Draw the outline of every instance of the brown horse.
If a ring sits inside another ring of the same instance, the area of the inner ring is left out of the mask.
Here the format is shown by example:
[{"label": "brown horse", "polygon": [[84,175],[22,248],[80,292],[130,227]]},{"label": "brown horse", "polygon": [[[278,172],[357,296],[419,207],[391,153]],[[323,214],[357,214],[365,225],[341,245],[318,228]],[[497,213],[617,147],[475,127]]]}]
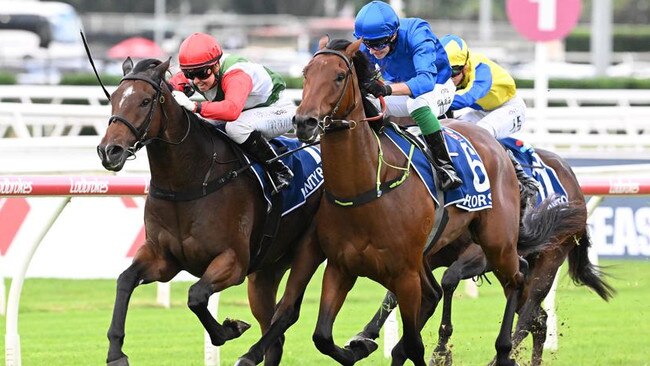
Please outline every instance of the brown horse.
[{"label": "brown horse", "polygon": [[[606,301],[614,295],[614,289],[603,280],[601,270],[591,263],[588,256],[588,249],[591,245],[587,230],[587,213],[585,201],[578,182],[570,166],[559,156],[546,150],[536,149],[541,160],[555,171],[570,200],[580,209],[576,214],[562,220],[562,225],[554,228],[551,242],[538,253],[526,256],[529,264],[529,272],[526,276],[522,296],[519,300],[518,316],[513,339],[513,347],[518,346],[528,333],[532,333],[533,341],[531,365],[536,366],[541,364],[547,328],[547,315],[542,306],[542,302],[550,290],[558,270],[564,261],[568,258],[569,274],[575,283],[589,287]],[[484,254],[479,245],[475,244],[468,233],[460,237],[437,253],[428,252],[427,261],[431,268],[448,267],[441,280],[444,295],[442,320],[439,330],[439,340],[433,356],[435,360],[446,365],[452,365],[451,350],[446,346],[452,334],[451,309],[453,294],[461,280],[480,276],[491,270]],[[395,306],[395,296],[389,292],[377,312],[358,337],[375,339],[389,314]],[[525,222],[524,231],[531,224]]]},{"label": "brown horse", "polygon": [[[319,50],[304,70],[304,81],[302,101],[294,118],[295,133],[301,141],[314,141],[322,131],[321,146],[325,184],[325,196],[316,218],[319,242],[328,259],[324,276],[319,315],[313,338],[318,349],[343,364],[351,365],[378,347],[369,339],[355,339],[342,349],[333,342],[332,329],[335,318],[358,275],[369,277],[396,294],[401,314],[404,334],[403,339],[393,351],[393,365],[403,364],[408,357],[416,365],[424,365],[424,351],[420,331],[440,297],[440,292],[422,256],[435,219],[435,205],[421,179],[413,171],[409,160],[381,134],[377,134],[366,121],[359,85],[370,80],[374,73],[366,57],[358,51],[360,42],[321,39]],[[510,359],[512,326],[519,293],[525,276],[520,272],[517,250],[520,216],[520,200],[518,184],[512,165],[504,149],[488,133],[472,124],[456,122],[449,126],[469,139],[483,160],[492,192],[492,209],[470,212],[448,206],[449,221],[439,240],[431,250],[436,251],[469,230],[483,249],[504,289],[507,300],[502,324],[496,343],[498,365],[513,365],[515,361]],[[543,243],[531,239],[529,249],[533,250]]]},{"label": "brown horse", "polygon": [[[207,307],[209,295],[241,283],[248,277],[248,297],[253,314],[260,324],[262,332],[269,330],[274,312],[279,282],[289,266],[294,264],[285,293],[289,305],[284,307],[288,317],[296,317],[295,306],[299,306],[305,288],[314,271],[324,258],[315,237],[313,218],[320,202],[320,192],[312,194],[303,205],[282,217],[279,224],[292,230],[280,230],[267,248],[260,248],[262,236],[267,234],[265,227],[267,204],[255,178],[234,144],[206,122],[176,103],[164,78],[170,61],[142,60],[134,67],[129,57],[123,64],[124,77],[111,98],[112,113],[107,130],[97,149],[103,165],[108,170],[119,171],[141,146],[146,146],[151,175],[151,183],[144,214],[146,241],[136,254],[131,265],[119,276],[112,319],[108,333],[109,345],[107,365],[128,365],[128,359],[122,350],[125,334],[125,322],[129,299],[136,286],[145,283],[169,281],[182,270],[201,278],[189,288],[188,304],[210,336],[212,344],[219,345],[240,335],[251,326],[241,321],[226,319],[221,325],[209,312]],[[266,365],[278,365],[282,354],[283,332],[290,322],[255,349],[261,358],[265,353]]]}]

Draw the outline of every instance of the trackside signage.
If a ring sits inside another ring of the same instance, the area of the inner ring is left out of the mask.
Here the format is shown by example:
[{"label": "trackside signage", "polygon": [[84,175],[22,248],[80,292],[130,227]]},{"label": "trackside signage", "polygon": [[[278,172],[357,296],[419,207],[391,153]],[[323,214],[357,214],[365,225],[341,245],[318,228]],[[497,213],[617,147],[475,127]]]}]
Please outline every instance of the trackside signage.
[{"label": "trackside signage", "polygon": [[[145,239],[143,227],[144,194],[126,197],[112,196],[118,191],[134,193],[134,188],[139,192],[144,192],[148,186],[148,178],[139,177],[125,178],[130,187],[122,180],[116,181],[111,177],[48,177],[49,184],[43,185],[42,177],[23,177],[19,179],[9,178],[0,178],[0,188],[5,196],[19,196],[0,199],[0,271],[6,278],[14,275],[32,243],[52,216],[62,197],[31,197],[38,192],[45,195],[74,195],[45,237],[35,254],[27,272],[27,277],[74,278],[116,278],[130,263],[134,254]],[[631,180],[612,179],[581,183],[586,194],[646,194],[646,196],[609,196],[595,210],[589,219],[590,232],[597,255],[643,259],[650,259],[650,195],[650,183]],[[192,276],[184,273],[177,278],[191,280]],[[102,194],[110,197],[94,197]]]}]

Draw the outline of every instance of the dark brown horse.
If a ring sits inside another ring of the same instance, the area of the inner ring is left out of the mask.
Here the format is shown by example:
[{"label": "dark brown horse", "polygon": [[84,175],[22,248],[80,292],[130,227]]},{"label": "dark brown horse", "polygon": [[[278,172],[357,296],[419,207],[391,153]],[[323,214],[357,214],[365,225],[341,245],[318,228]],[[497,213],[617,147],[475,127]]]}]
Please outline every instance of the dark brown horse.
[{"label": "dark brown horse", "polygon": [[[225,320],[221,325],[209,312],[207,307],[209,295],[241,283],[248,277],[248,294],[251,310],[260,324],[262,332],[269,330],[276,305],[276,294],[280,280],[290,265],[297,263],[291,273],[285,294],[287,304],[284,316],[295,317],[307,282],[324,257],[315,239],[313,218],[320,202],[320,192],[310,195],[305,204],[281,218],[280,225],[292,229],[279,231],[268,248],[260,249],[267,211],[267,204],[255,178],[238,154],[236,146],[206,122],[176,103],[164,78],[170,61],[142,60],[135,67],[129,58],[123,65],[124,77],[111,97],[112,114],[106,132],[97,149],[103,165],[108,170],[119,171],[130,157],[142,146],[146,146],[151,175],[151,185],[144,212],[146,241],[136,254],[132,263],[119,277],[112,319],[108,332],[109,346],[107,361],[108,365],[128,365],[127,357],[122,350],[125,334],[125,321],[130,296],[137,285],[156,281],[167,282],[183,269],[200,279],[189,288],[188,306],[196,315],[210,336],[212,344],[219,345],[242,334],[250,325],[238,320]],[[292,322],[287,322],[254,350],[265,358],[267,365],[278,365],[282,354],[283,332]]]},{"label": "dark brown horse", "polygon": [[[316,219],[319,242],[328,259],[324,276],[319,315],[313,338],[318,349],[343,364],[351,365],[377,348],[369,339],[356,339],[343,348],[335,344],[332,335],[333,322],[357,276],[370,277],[397,295],[405,335],[393,352],[393,365],[399,365],[409,358],[416,365],[425,365],[420,330],[432,313],[441,294],[422,255],[435,219],[435,205],[420,177],[413,173],[409,160],[381,134],[376,134],[367,122],[359,86],[373,77],[373,71],[364,55],[358,51],[360,42],[322,39],[319,50],[304,70],[303,97],[294,119],[296,134],[301,141],[314,141],[322,131],[321,146],[325,184],[325,195]],[[507,300],[502,324],[496,343],[498,365],[514,365],[510,357],[512,324],[524,275],[520,272],[517,251],[520,216],[520,200],[518,184],[512,165],[504,149],[488,133],[472,124],[456,122],[449,126],[469,139],[483,160],[492,192],[492,209],[470,212],[448,206],[449,221],[439,240],[431,250],[435,252],[469,230],[483,249],[504,289]],[[543,243],[531,240],[529,249],[533,250]]]},{"label": "dark brown horse", "polygon": [[[589,287],[603,299],[608,300],[614,293],[612,287],[603,280],[601,270],[591,263],[588,256],[588,249],[591,245],[587,230],[587,213],[585,201],[578,182],[570,166],[559,156],[546,150],[536,149],[541,160],[555,171],[567,194],[569,200],[579,208],[575,215],[562,220],[562,225],[554,228],[551,242],[538,253],[526,256],[529,264],[529,272],[525,279],[522,296],[519,300],[518,316],[513,339],[513,347],[518,346],[528,333],[532,333],[533,341],[531,365],[536,366],[541,364],[547,328],[547,315],[542,306],[542,302],[550,290],[560,265],[568,258],[569,274],[575,283]],[[440,326],[438,344],[434,352],[434,359],[440,364],[451,365],[451,349],[447,348],[448,341],[452,334],[451,313],[453,293],[462,279],[468,279],[482,275],[491,269],[480,246],[472,242],[470,235],[465,234],[437,253],[430,252],[427,257],[430,268],[448,267],[441,280],[444,295],[442,321]],[[395,306],[395,295],[388,293],[382,305],[373,318],[359,335],[359,337],[375,339],[379,336],[379,332],[390,312]],[[524,231],[530,223],[525,223]]]}]

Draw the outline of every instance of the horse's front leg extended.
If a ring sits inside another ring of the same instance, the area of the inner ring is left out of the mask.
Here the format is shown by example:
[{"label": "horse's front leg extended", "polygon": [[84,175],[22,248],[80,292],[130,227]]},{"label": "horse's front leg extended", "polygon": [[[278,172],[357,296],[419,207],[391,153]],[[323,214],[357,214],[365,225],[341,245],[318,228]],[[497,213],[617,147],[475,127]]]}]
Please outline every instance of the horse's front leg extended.
[{"label": "horse's front leg extended", "polygon": [[[265,366],[279,364],[282,351],[282,345],[285,331],[298,320],[302,301],[307,285],[320,264],[324,261],[325,258],[316,239],[315,235],[308,235],[305,242],[299,245],[297,254],[292,261],[291,268],[282,298],[275,309],[270,327],[263,330],[263,334],[259,341],[250,347],[249,351],[238,359],[235,366],[242,366],[257,365],[264,359]],[[251,307],[253,310],[253,302],[251,298]],[[273,307],[266,309],[273,311]]]},{"label": "horse's front leg extended", "polygon": [[250,328],[250,324],[239,320],[234,320],[228,319],[224,320],[223,325],[218,323],[210,313],[208,309],[208,301],[210,296],[215,293],[234,285],[242,283],[245,277],[245,271],[240,263],[234,250],[229,249],[220,254],[212,261],[203,275],[197,282],[190,287],[188,295],[188,306],[196,315],[209,335],[213,345],[218,346],[222,345],[227,341],[238,337]]},{"label": "horse's front leg extended", "polygon": [[133,262],[118,278],[116,295],[111,323],[107,335],[109,342],[109,348],[107,356],[107,366],[124,366],[128,365],[128,357],[121,351],[125,336],[125,328],[126,316],[130,298],[134,290],[139,284],[148,283],[155,281],[168,281],[172,278],[179,272],[178,268],[174,265],[157,255],[145,244],[140,248],[135,257]]},{"label": "horse's front leg extended", "polygon": [[328,262],[324,275],[319,312],[316,328],[312,337],[316,347],[322,353],[331,357],[342,365],[352,365],[361,359],[366,357],[377,348],[377,344],[370,340],[363,342],[354,342],[344,348],[337,346],[334,342],[332,332],[335,319],[348,293],[351,289],[356,281],[356,277],[350,276],[343,273],[335,266]]}]

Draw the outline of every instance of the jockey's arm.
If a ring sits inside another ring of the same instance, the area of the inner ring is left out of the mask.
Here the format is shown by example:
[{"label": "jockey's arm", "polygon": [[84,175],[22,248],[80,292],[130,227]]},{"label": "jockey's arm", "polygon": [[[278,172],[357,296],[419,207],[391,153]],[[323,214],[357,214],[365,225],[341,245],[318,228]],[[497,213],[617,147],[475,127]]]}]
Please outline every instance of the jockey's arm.
[{"label": "jockey's arm", "polygon": [[397,83],[390,84],[392,91],[392,95],[403,95],[412,96],[412,94],[411,90],[406,83],[401,82]]},{"label": "jockey's arm", "polygon": [[201,102],[201,116],[212,120],[233,121],[239,117],[244,108],[247,99],[253,88],[252,78],[241,69],[235,69],[224,74],[221,81],[221,85],[224,92],[224,100],[220,101],[205,101]]}]

